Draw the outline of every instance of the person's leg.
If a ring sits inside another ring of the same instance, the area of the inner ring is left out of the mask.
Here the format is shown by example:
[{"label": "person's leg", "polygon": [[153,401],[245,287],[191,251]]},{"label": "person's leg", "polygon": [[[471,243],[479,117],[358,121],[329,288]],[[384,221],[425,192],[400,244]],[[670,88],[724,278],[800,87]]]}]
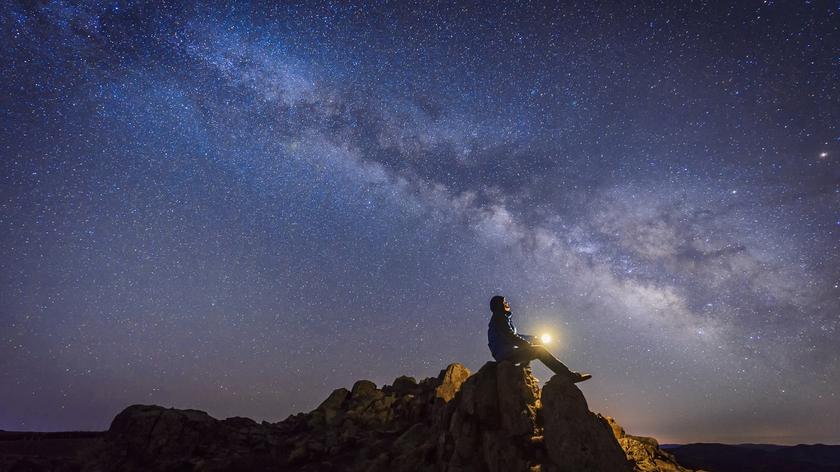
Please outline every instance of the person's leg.
[{"label": "person's leg", "polygon": [[543,364],[556,374],[572,376],[572,372],[560,361],[555,357],[546,349],[542,346],[533,346],[531,349],[535,358],[539,359]]},{"label": "person's leg", "polygon": [[560,361],[542,346],[532,346],[530,347],[520,348],[514,349],[512,353],[503,360],[518,364],[524,367],[527,366],[529,361],[534,359],[538,359],[551,370],[556,374],[562,375],[568,377],[573,383],[581,382],[589,379],[593,376],[587,373],[572,372]]},{"label": "person's leg", "polygon": [[522,347],[520,348],[513,349],[511,353],[506,357],[502,360],[508,361],[514,364],[520,364],[526,367],[530,361],[537,358],[536,354],[533,350],[533,348],[527,347]]}]

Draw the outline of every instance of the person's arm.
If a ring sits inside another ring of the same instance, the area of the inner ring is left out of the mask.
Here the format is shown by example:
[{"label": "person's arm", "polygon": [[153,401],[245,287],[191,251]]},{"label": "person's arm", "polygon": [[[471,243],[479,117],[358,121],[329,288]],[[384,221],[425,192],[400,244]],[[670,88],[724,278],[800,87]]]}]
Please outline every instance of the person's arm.
[{"label": "person's arm", "polygon": [[530,346],[530,340],[518,334],[509,316],[507,319],[507,323],[502,323],[505,325],[503,330],[499,330],[504,333],[511,343],[521,348]]}]

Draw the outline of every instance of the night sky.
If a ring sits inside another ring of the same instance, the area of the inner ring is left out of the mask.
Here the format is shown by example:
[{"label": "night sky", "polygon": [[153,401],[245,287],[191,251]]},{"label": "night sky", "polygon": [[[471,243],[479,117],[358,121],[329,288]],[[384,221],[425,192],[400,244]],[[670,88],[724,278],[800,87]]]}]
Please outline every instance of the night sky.
[{"label": "night sky", "polygon": [[[563,2],[442,6],[430,3],[214,5],[107,3],[2,3],[0,30],[0,430],[106,429],[114,415],[131,403],[151,403],[271,421],[314,408],[334,389],[367,377],[381,386],[404,374],[424,379],[457,360],[474,371],[490,359],[486,336],[490,296],[506,295],[521,333],[554,333],[553,351],[574,370],[592,372],[593,379],[580,385],[592,410],[616,417],[632,434],[655,436],[662,442],[840,443],[840,3],[748,0],[733,2]],[[535,364],[535,375],[546,382],[550,371]]]}]

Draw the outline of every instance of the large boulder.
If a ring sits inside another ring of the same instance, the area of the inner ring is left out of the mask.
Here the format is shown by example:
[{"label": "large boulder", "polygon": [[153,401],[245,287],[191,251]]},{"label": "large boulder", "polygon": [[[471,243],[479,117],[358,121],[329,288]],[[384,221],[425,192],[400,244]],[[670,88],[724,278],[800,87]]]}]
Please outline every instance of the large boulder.
[{"label": "large boulder", "polygon": [[470,375],[470,371],[460,363],[454,363],[449,365],[446,369],[441,372],[438,378],[442,383],[435,388],[435,393],[436,397],[440,398],[447,402],[453,399],[456,393],[460,390],[461,386]]},{"label": "large boulder", "polygon": [[151,405],[132,405],[115,417],[107,434],[103,446],[93,452],[85,469],[94,471],[105,470],[143,471],[170,470],[230,470],[244,466],[259,471],[259,466],[277,445],[280,439],[273,429],[246,418],[231,418],[220,421],[199,410],[181,410]]},{"label": "large boulder", "polygon": [[474,375],[467,380],[453,400],[454,408],[445,427],[440,466],[448,470],[482,470],[497,471],[528,470],[536,463],[529,452],[536,427],[536,415],[539,405],[539,389],[530,372],[507,363],[488,362]]},{"label": "large boulder", "polygon": [[177,455],[189,456],[198,448],[201,443],[215,436],[224,436],[227,431],[220,431],[217,425],[218,421],[202,411],[169,409],[151,405],[133,405],[118,414],[112,422],[108,435],[108,441],[121,447],[127,456],[167,457]]},{"label": "large boulder", "polygon": [[537,428],[537,413],[540,408],[540,388],[537,380],[531,373],[531,369],[518,367],[508,362],[503,362],[497,365],[497,390],[499,402],[499,416],[501,420],[501,428],[514,436],[524,436],[531,437]]},{"label": "large boulder", "polygon": [[589,411],[583,395],[576,386],[561,376],[555,376],[541,391],[529,368],[518,367],[508,362],[489,362],[465,382],[453,400],[454,407],[449,417],[441,452],[442,470],[467,470],[508,471],[541,469],[547,471],[628,471],[632,469],[605,419]]},{"label": "large boulder", "polygon": [[313,427],[325,427],[337,424],[341,420],[340,415],[344,414],[343,408],[350,393],[346,388],[340,388],[333,391],[310,415],[311,417],[310,422]]},{"label": "large boulder", "polygon": [[545,470],[570,471],[631,471],[633,466],[627,461],[623,450],[614,436],[609,423],[604,417],[591,412],[581,391],[567,377],[556,375],[544,386],[542,393],[542,417],[544,426],[545,446],[552,465]]}]

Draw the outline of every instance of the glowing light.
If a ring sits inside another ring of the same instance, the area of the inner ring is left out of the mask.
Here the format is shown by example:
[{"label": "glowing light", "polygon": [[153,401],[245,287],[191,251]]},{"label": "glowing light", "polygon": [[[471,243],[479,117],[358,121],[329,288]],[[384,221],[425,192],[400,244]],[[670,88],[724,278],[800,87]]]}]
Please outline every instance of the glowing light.
[{"label": "glowing light", "polygon": [[552,340],[551,334],[545,333],[540,336],[541,343],[547,344],[551,342]]}]

